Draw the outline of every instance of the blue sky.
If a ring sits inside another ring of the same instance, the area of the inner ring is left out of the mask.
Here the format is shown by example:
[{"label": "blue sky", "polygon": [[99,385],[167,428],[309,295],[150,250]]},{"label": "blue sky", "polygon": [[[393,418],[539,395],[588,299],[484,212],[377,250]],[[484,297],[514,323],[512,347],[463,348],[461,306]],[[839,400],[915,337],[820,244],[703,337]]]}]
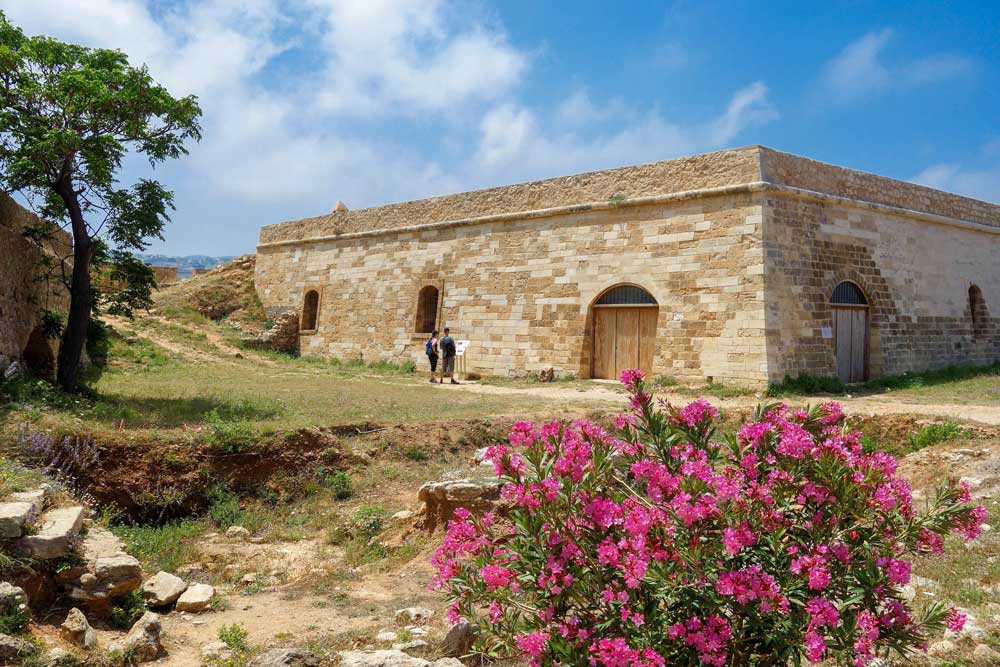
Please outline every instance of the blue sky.
[{"label": "blue sky", "polygon": [[[759,143],[826,161],[1000,202],[1000,2],[881,2],[571,2],[411,0],[86,0],[0,0],[0,5],[24,30],[90,45],[121,48],[178,94],[197,93],[205,110],[204,138],[186,158],[155,173],[175,190],[177,208],[165,238],[150,250],[172,254],[233,254],[253,251],[260,225],[325,213],[341,198],[351,208],[655,160],[728,147]],[[144,161],[128,163],[125,180],[149,174]]]}]

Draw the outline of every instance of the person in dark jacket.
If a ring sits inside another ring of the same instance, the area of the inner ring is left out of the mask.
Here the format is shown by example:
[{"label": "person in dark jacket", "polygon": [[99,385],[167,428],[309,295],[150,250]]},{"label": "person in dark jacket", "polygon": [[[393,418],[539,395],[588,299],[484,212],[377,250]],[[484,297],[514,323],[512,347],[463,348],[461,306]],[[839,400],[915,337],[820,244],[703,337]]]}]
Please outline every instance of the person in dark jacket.
[{"label": "person in dark jacket", "polygon": [[434,329],[430,337],[426,342],[425,347],[425,352],[429,360],[430,370],[430,382],[435,383],[435,376],[439,357],[438,338],[438,330]]},{"label": "person in dark jacket", "polygon": [[460,384],[454,378],[455,363],[457,354],[456,344],[454,339],[450,335],[450,328],[444,327],[444,336],[439,340],[438,345],[442,359],[440,383],[444,383],[445,374],[449,377],[451,384]]}]

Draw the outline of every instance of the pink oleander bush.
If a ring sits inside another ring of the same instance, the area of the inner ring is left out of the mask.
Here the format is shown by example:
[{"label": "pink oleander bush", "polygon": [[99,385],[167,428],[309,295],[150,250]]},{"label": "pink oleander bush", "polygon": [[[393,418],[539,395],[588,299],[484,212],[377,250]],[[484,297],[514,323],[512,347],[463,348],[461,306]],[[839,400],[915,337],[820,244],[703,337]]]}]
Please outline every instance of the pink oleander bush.
[{"label": "pink oleander bush", "polygon": [[482,649],[492,655],[523,653],[535,665],[624,667],[786,665],[826,659],[862,667],[877,655],[925,647],[928,636],[946,626],[960,630],[964,616],[942,604],[931,604],[917,613],[901,598],[900,588],[910,580],[910,556],[923,552],[942,554],[944,535],[952,531],[974,539],[987,515],[983,507],[972,505],[968,489],[954,483],[944,484],[920,511],[915,508],[908,483],[895,476],[896,460],[884,453],[864,453],[857,433],[844,428],[840,406],[830,403],[798,411],[776,404],[762,404],[736,435],[716,434],[717,410],[701,399],[681,409],[654,401],[639,370],[621,375],[631,395],[631,410],[617,419],[615,435],[587,422],[514,425],[508,443],[492,447],[487,455],[506,484],[502,492],[511,510],[502,518],[459,511],[433,561],[439,570],[434,585],[449,592],[452,621],[465,616],[483,628]]}]

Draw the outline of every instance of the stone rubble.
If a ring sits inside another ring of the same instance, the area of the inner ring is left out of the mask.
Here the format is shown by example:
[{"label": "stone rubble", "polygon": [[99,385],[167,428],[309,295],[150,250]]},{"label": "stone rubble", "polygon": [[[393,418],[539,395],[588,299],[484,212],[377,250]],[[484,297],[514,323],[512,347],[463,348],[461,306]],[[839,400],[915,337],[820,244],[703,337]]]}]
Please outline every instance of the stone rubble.
[{"label": "stone rubble", "polygon": [[463,478],[459,479],[425,483],[418,491],[418,498],[424,505],[424,528],[432,532],[439,526],[444,526],[454,515],[455,508],[463,507],[474,513],[490,511],[500,498],[500,491],[503,484],[500,480],[493,478]]},{"label": "stone rubble", "polygon": [[125,655],[129,655],[137,662],[147,662],[155,660],[164,652],[160,639],[162,627],[159,615],[153,612],[147,611],[132,627],[123,639],[110,645],[108,651],[115,651]]},{"label": "stone rubble", "polygon": [[145,581],[142,586],[143,596],[148,606],[154,608],[167,606],[174,603],[188,589],[188,584],[178,577],[163,570]]},{"label": "stone rubble", "polygon": [[195,583],[189,586],[177,599],[175,609],[184,612],[195,613],[203,611],[208,608],[216,590],[211,585]]},{"label": "stone rubble", "polygon": [[94,648],[97,644],[97,637],[96,633],[87,620],[86,616],[77,608],[72,608],[68,613],[66,619],[60,626],[60,635],[70,643],[78,647],[88,650]]},{"label": "stone rubble", "polygon": [[39,560],[52,560],[64,557],[73,549],[74,543],[83,525],[85,509],[79,505],[48,510],[41,518],[40,528],[36,534],[24,536],[17,540],[15,547],[18,552],[27,557]]}]

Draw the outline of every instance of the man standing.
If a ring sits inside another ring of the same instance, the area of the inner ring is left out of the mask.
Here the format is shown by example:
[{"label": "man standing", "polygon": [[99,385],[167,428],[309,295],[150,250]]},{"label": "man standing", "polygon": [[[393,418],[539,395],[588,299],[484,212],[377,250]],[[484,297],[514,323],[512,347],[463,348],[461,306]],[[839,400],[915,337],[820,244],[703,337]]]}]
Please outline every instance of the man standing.
[{"label": "man standing", "polygon": [[454,378],[454,372],[457,353],[455,340],[450,335],[450,328],[444,327],[444,335],[438,342],[438,346],[441,356],[441,376],[440,383],[444,384],[444,376],[448,375],[451,384],[460,384]]}]

